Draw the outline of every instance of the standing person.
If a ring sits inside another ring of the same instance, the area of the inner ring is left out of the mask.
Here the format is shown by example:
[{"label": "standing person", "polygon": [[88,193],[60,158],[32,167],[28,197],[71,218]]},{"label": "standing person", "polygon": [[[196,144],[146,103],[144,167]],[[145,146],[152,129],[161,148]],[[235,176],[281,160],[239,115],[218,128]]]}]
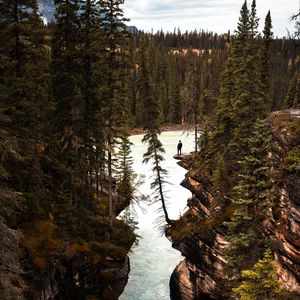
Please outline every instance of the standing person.
[{"label": "standing person", "polygon": [[177,146],[177,154],[180,155],[182,154],[181,149],[182,151],[182,143],[180,139],[179,142]]}]

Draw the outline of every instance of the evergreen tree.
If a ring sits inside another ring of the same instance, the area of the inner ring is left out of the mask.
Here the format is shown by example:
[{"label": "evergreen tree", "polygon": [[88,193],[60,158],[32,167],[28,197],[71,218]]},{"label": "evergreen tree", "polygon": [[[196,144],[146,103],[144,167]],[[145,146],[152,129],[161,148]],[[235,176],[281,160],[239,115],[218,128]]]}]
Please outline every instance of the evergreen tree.
[{"label": "evergreen tree", "polygon": [[56,22],[54,26],[51,49],[51,63],[52,93],[55,105],[53,132],[51,147],[51,151],[54,155],[55,160],[54,167],[56,169],[57,187],[56,185],[57,192],[55,198],[57,204],[56,211],[59,222],[67,224],[72,227],[75,223],[74,207],[82,205],[82,180],[80,166],[83,141],[81,132],[82,128],[82,110],[83,102],[80,88],[82,81],[82,70],[79,58],[80,44],[80,29],[79,4],[77,0],[56,0],[55,3],[56,8],[55,15]]},{"label": "evergreen tree", "polygon": [[295,107],[299,100],[297,99],[300,99],[299,83],[298,76],[297,72],[292,78],[290,81],[288,92],[285,99],[285,107],[287,108],[291,108]]},{"label": "evergreen tree", "polygon": [[2,42],[0,48],[1,66],[0,73],[1,95],[4,107],[5,114],[10,118],[11,122],[8,128],[9,134],[16,137],[20,148],[19,154],[26,159],[17,162],[12,170],[8,170],[11,175],[11,184],[15,190],[22,192],[26,199],[26,205],[29,215],[32,211],[32,207],[35,207],[37,213],[42,213],[42,207],[44,203],[47,203],[46,198],[43,204],[40,202],[40,196],[44,196],[43,175],[40,159],[39,148],[42,143],[42,137],[45,127],[44,121],[48,105],[47,101],[48,73],[47,52],[46,48],[45,35],[41,18],[38,14],[36,1],[1,1],[1,8],[0,32]]},{"label": "evergreen tree", "polygon": [[273,254],[270,249],[269,249],[264,252],[264,257],[255,264],[252,269],[242,271],[243,282],[238,287],[233,289],[233,293],[234,292],[239,295],[238,299],[245,300],[250,300],[277,299],[280,294],[281,290],[281,284],[277,278],[276,273],[277,268],[274,262]]},{"label": "evergreen tree", "polygon": [[236,32],[236,36],[229,48],[228,58],[222,76],[221,81],[220,96],[214,112],[213,129],[210,136],[212,146],[210,151],[211,155],[207,159],[211,162],[205,165],[210,165],[211,170],[214,170],[216,181],[220,173],[226,174],[225,179],[227,187],[227,192],[231,191],[239,169],[237,162],[242,160],[244,156],[248,154],[250,150],[247,137],[251,135],[256,119],[265,115],[266,109],[265,92],[260,80],[261,69],[257,62],[259,58],[259,48],[257,40],[258,36],[258,19],[256,15],[256,2],[252,1],[251,11],[249,11],[246,0],[241,9],[241,13]]},{"label": "evergreen tree", "polygon": [[185,122],[188,127],[194,124],[195,128],[195,154],[199,150],[197,149],[198,145],[197,129],[198,117],[200,112],[199,110],[200,106],[199,101],[199,93],[198,86],[199,88],[198,79],[198,71],[196,66],[191,62],[187,69],[183,87],[181,92],[182,104],[183,111],[182,114]]},{"label": "evergreen tree", "polygon": [[131,122],[133,126],[141,125],[139,124],[138,123],[137,116],[141,114],[137,111],[137,75],[136,54],[136,37],[132,36],[130,43],[129,51],[130,63],[131,67],[129,73],[129,77],[127,82],[128,86],[128,94],[129,100],[128,107],[130,107]]},{"label": "evergreen tree", "polygon": [[99,7],[94,0],[88,0],[81,5],[82,14],[80,15],[81,27],[81,46],[80,59],[82,62],[82,71],[83,75],[81,85],[81,92],[83,100],[82,111],[82,120],[81,139],[83,142],[83,150],[81,159],[83,172],[84,184],[84,194],[85,204],[91,207],[93,203],[91,198],[94,181],[93,174],[95,174],[97,197],[99,188],[99,165],[101,165],[101,161],[103,145],[101,138],[103,135],[103,118],[101,112],[101,100],[99,96],[100,88],[102,83],[99,79],[101,71],[100,66],[101,59],[100,54],[103,49],[101,47],[101,40],[99,28],[100,24]]},{"label": "evergreen tree", "polygon": [[229,49],[229,56],[224,69],[221,80],[220,98],[218,99],[218,103],[215,112],[216,119],[215,120],[215,129],[213,132],[212,142],[215,150],[209,158],[211,162],[212,168],[216,170],[216,173],[221,173],[225,175],[221,180],[223,180],[223,186],[229,190],[230,186],[228,181],[231,170],[231,166],[233,159],[230,149],[228,146],[233,137],[234,123],[233,118],[234,120],[232,109],[233,111],[233,101],[235,93],[234,67],[232,53],[232,48],[230,44]]},{"label": "evergreen tree", "polygon": [[266,121],[258,119],[254,126],[252,135],[248,137],[249,154],[239,161],[240,169],[238,176],[238,184],[234,187],[233,204],[236,209],[231,219],[227,224],[229,231],[228,239],[230,243],[228,251],[228,261],[233,268],[240,270],[253,264],[261,254],[262,249],[265,247],[265,239],[258,224],[263,220],[267,209],[272,203],[271,198],[271,190],[272,188],[270,172],[271,162],[268,156],[272,149],[270,128]]},{"label": "evergreen tree", "polygon": [[133,170],[132,168],[133,160],[131,156],[131,148],[132,144],[129,140],[128,134],[126,132],[121,138],[121,142],[119,147],[119,151],[117,155],[119,164],[118,165],[118,194],[123,197],[129,202],[133,197]]},{"label": "evergreen tree", "polygon": [[256,0],[253,0],[251,6],[251,10],[249,18],[250,26],[250,37],[253,38],[257,37],[258,33],[259,19],[257,16],[256,4]]},{"label": "evergreen tree", "polygon": [[[247,3],[247,1],[244,1],[240,11],[240,15],[239,20],[237,25],[237,29],[235,32],[237,36],[236,44],[236,51],[241,51],[242,49],[241,50],[242,43],[247,41],[249,37],[249,33],[250,27],[253,32],[257,29],[254,28],[255,24],[254,23],[250,24],[254,27],[252,29],[250,26],[249,15],[249,11]],[[253,14],[252,16],[252,20],[253,20],[255,16]]]},{"label": "evergreen tree", "polygon": [[259,54],[257,42],[257,26],[258,26],[254,1],[252,5],[252,10],[250,16],[246,1],[242,7],[241,16],[238,25],[237,36],[233,46],[234,80],[235,81],[234,88],[234,97],[232,102],[233,108],[233,120],[234,124],[233,137],[230,143],[231,151],[237,161],[242,159],[242,157],[249,151],[249,146],[247,143],[247,137],[251,135],[253,126],[257,118],[264,117],[266,113],[265,94],[263,87],[261,83],[260,68],[257,62],[259,59]]},{"label": "evergreen tree", "polygon": [[169,86],[168,91],[169,89],[168,98],[169,98],[168,105],[168,118],[169,123],[178,124],[181,122],[181,109],[180,92],[180,88],[179,83],[177,79],[176,74],[171,74],[175,77],[172,77],[169,81]]},{"label": "evergreen tree", "polygon": [[158,100],[153,92],[153,87],[150,81],[149,72],[148,70],[145,45],[142,45],[141,52],[140,78],[139,93],[144,105],[144,127],[147,131],[143,138],[143,143],[148,143],[148,148],[144,156],[143,162],[147,163],[152,160],[154,176],[154,180],[151,184],[151,188],[154,189],[157,194],[156,199],[161,201],[162,207],[167,224],[172,223],[169,218],[163,189],[165,182],[164,178],[167,174],[167,171],[161,167],[161,164],[164,159],[163,155],[165,151],[161,142],[159,141],[158,136],[160,134],[159,123],[159,116],[160,116]]},{"label": "evergreen tree", "polygon": [[112,175],[113,154],[113,150],[115,146],[115,140],[118,135],[118,130],[124,126],[124,119],[122,109],[123,108],[122,103],[126,100],[121,98],[123,94],[120,88],[122,87],[122,80],[124,80],[121,63],[124,62],[122,55],[125,51],[126,42],[128,41],[128,34],[125,23],[127,19],[123,17],[124,13],[121,7],[125,0],[101,0],[99,2],[102,16],[101,21],[101,29],[103,33],[103,37],[105,42],[106,54],[104,62],[107,72],[105,76],[104,91],[101,93],[104,100],[104,108],[103,115],[105,122],[105,138],[107,145],[107,165],[109,185],[109,214],[110,224],[112,227],[113,211],[113,199],[112,190],[113,180]]},{"label": "evergreen tree", "polygon": [[215,152],[216,150],[215,146],[213,143],[213,133],[211,129],[206,125],[205,125],[202,133],[200,137],[199,146],[200,146],[199,153],[197,156],[199,159],[199,164],[207,176],[211,178],[212,175],[215,170],[216,164],[215,166],[216,157],[217,153]]},{"label": "evergreen tree", "polygon": [[272,108],[274,109],[274,103],[271,103],[271,89],[270,91],[271,85],[271,65],[270,56],[271,58],[270,47],[271,41],[273,40],[272,23],[271,15],[270,10],[267,15],[266,15],[264,28],[263,33],[263,44],[261,52],[261,81],[263,86],[266,91],[266,105],[272,104]]},{"label": "evergreen tree", "polygon": [[198,117],[199,111],[199,94],[197,82],[197,72],[196,67],[192,60],[191,60],[187,68],[187,70],[185,76],[184,84],[181,92],[183,115],[185,121],[188,125],[192,125],[197,124]]},{"label": "evergreen tree", "polygon": [[153,166],[152,170],[154,173],[154,180],[151,184],[151,189],[153,189],[157,194],[155,199],[161,202],[164,215],[166,221],[168,225],[172,224],[172,220],[170,219],[168,214],[166,201],[164,193],[164,185],[166,184],[165,177],[167,175],[167,171],[163,168],[161,166],[162,161],[164,160],[163,155],[165,151],[161,142],[159,141],[158,136],[160,133],[159,129],[152,128],[152,129],[148,128],[148,132],[143,138],[143,143],[148,143],[148,147],[147,151],[144,155],[143,163],[148,163],[151,159],[153,162]]}]

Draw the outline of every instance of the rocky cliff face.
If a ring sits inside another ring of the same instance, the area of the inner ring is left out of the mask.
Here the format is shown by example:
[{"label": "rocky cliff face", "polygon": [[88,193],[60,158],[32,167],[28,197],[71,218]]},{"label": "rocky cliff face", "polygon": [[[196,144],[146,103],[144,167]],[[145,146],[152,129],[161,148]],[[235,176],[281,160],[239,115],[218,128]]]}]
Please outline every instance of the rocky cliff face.
[{"label": "rocky cliff face", "polygon": [[[87,231],[79,236],[64,233],[59,236],[58,226],[53,223],[53,215],[52,219],[30,223],[30,232],[25,231],[27,243],[24,238],[25,253],[27,253],[26,260],[26,281],[28,282],[27,299],[42,300],[92,300],[116,300],[123,292],[128,280],[128,276],[130,269],[129,259],[127,255],[136,238],[132,228],[122,220],[116,218],[113,222],[113,226],[110,230],[106,222],[101,222],[97,219],[88,219],[89,223]],[[126,199],[118,196],[118,204],[115,208],[116,215],[127,207],[129,203]],[[105,192],[101,196],[106,197]]]},{"label": "rocky cliff face", "polygon": [[288,116],[283,113],[275,113],[271,119],[274,139],[278,147],[276,153],[279,163],[285,170],[289,164],[288,171],[283,171],[281,184],[278,184],[278,204],[273,211],[265,221],[266,233],[277,243],[277,250],[275,254],[276,260],[278,267],[278,275],[287,290],[291,291],[300,296],[300,162],[300,157],[298,157],[296,162],[292,162],[294,166],[291,167],[291,162],[287,163],[288,158],[293,151],[299,147],[300,137],[299,130],[300,119],[294,118],[292,113],[298,111],[293,109]]},{"label": "rocky cliff face", "polygon": [[[189,209],[183,217],[183,222],[190,222],[192,227],[204,227],[202,232],[193,229],[184,231],[182,234],[178,235],[171,231],[171,237],[173,241],[173,247],[179,250],[185,258],[176,268],[173,273],[170,281],[171,299],[175,300],[212,299],[222,299],[222,285],[227,279],[223,272],[225,266],[224,249],[227,244],[222,234],[214,230],[209,223],[212,211],[212,197],[205,188],[207,184],[204,178],[188,172],[185,179],[181,184],[191,191],[193,195],[188,201],[188,205]],[[178,224],[179,227],[186,226],[182,224]]]},{"label": "rocky cliff face", "polygon": [[35,299],[40,300],[46,300],[85,299],[89,296],[93,296],[93,299],[117,299],[122,293],[128,280],[129,268],[129,258],[122,259],[118,260],[107,257],[104,262],[100,265],[90,263],[87,257],[83,256],[78,256],[70,261],[60,265],[60,267],[50,269],[40,282],[39,291]]},{"label": "rocky cliff face", "polygon": [[[167,232],[173,242],[173,247],[179,250],[185,258],[175,269],[170,280],[171,300],[221,299],[230,299],[230,292],[228,272],[223,272],[226,267],[226,261],[224,257],[224,250],[228,244],[224,237],[225,233],[220,225],[213,222],[211,216],[218,213],[219,206],[215,204],[214,197],[209,193],[210,188],[206,178],[192,171],[192,160],[189,158],[180,164],[189,170],[182,185],[191,191],[193,196],[188,201],[189,209],[176,225]],[[299,168],[282,175],[281,182],[277,183],[278,203],[268,213],[263,223],[266,238],[274,241],[276,246],[275,257],[278,268],[278,276],[287,290],[294,293],[293,299],[300,299],[300,165]],[[274,135],[278,148],[275,154],[280,168],[286,154],[293,148],[298,145],[291,141],[291,134],[281,126],[273,126]]]}]

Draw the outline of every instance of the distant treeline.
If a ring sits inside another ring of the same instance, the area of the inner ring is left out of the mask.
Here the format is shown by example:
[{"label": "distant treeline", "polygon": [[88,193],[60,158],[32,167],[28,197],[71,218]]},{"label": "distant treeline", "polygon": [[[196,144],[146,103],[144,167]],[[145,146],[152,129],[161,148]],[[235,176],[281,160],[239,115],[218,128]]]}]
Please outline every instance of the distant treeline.
[{"label": "distant treeline", "polygon": [[[178,30],[171,33],[158,32],[154,34],[140,32],[132,38],[130,50],[130,59],[133,66],[130,72],[129,89],[129,104],[133,126],[142,126],[140,100],[138,94],[138,84],[139,72],[138,68],[140,63],[139,52],[142,43],[146,44],[147,54],[147,63],[151,71],[151,81],[155,91],[154,97],[158,97],[161,108],[161,123],[173,123],[188,122],[192,114],[189,110],[195,105],[200,114],[210,114],[216,105],[216,100],[220,94],[220,75],[227,59],[229,47],[236,37],[229,33],[221,35],[203,31],[196,31],[182,33]],[[283,108],[290,81],[297,71],[297,40],[285,38],[281,39],[271,39],[269,45],[271,83],[270,110],[275,110]],[[257,44],[263,44],[263,39],[260,34],[256,39]]]}]

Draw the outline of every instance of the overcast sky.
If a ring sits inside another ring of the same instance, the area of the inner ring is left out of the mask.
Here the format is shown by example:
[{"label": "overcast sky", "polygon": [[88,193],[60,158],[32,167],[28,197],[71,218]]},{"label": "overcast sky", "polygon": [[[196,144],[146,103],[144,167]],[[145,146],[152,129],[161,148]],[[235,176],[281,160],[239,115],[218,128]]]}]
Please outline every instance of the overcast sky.
[{"label": "overcast sky", "polygon": [[[244,0],[125,0],[124,11],[126,17],[131,19],[128,25],[135,25],[139,30],[151,31],[152,28],[155,31],[162,29],[165,31],[173,31],[174,28],[180,27],[181,31],[199,29],[209,30],[219,33],[223,33],[229,30],[233,31],[236,27],[240,9]],[[261,26],[263,26],[265,16],[270,8],[273,22],[273,29],[275,36],[281,37],[287,35],[286,27],[292,32],[294,29],[294,24],[289,21],[292,14],[297,12],[299,8],[299,0],[257,0],[257,8]],[[253,1],[248,0],[248,4]]]}]

